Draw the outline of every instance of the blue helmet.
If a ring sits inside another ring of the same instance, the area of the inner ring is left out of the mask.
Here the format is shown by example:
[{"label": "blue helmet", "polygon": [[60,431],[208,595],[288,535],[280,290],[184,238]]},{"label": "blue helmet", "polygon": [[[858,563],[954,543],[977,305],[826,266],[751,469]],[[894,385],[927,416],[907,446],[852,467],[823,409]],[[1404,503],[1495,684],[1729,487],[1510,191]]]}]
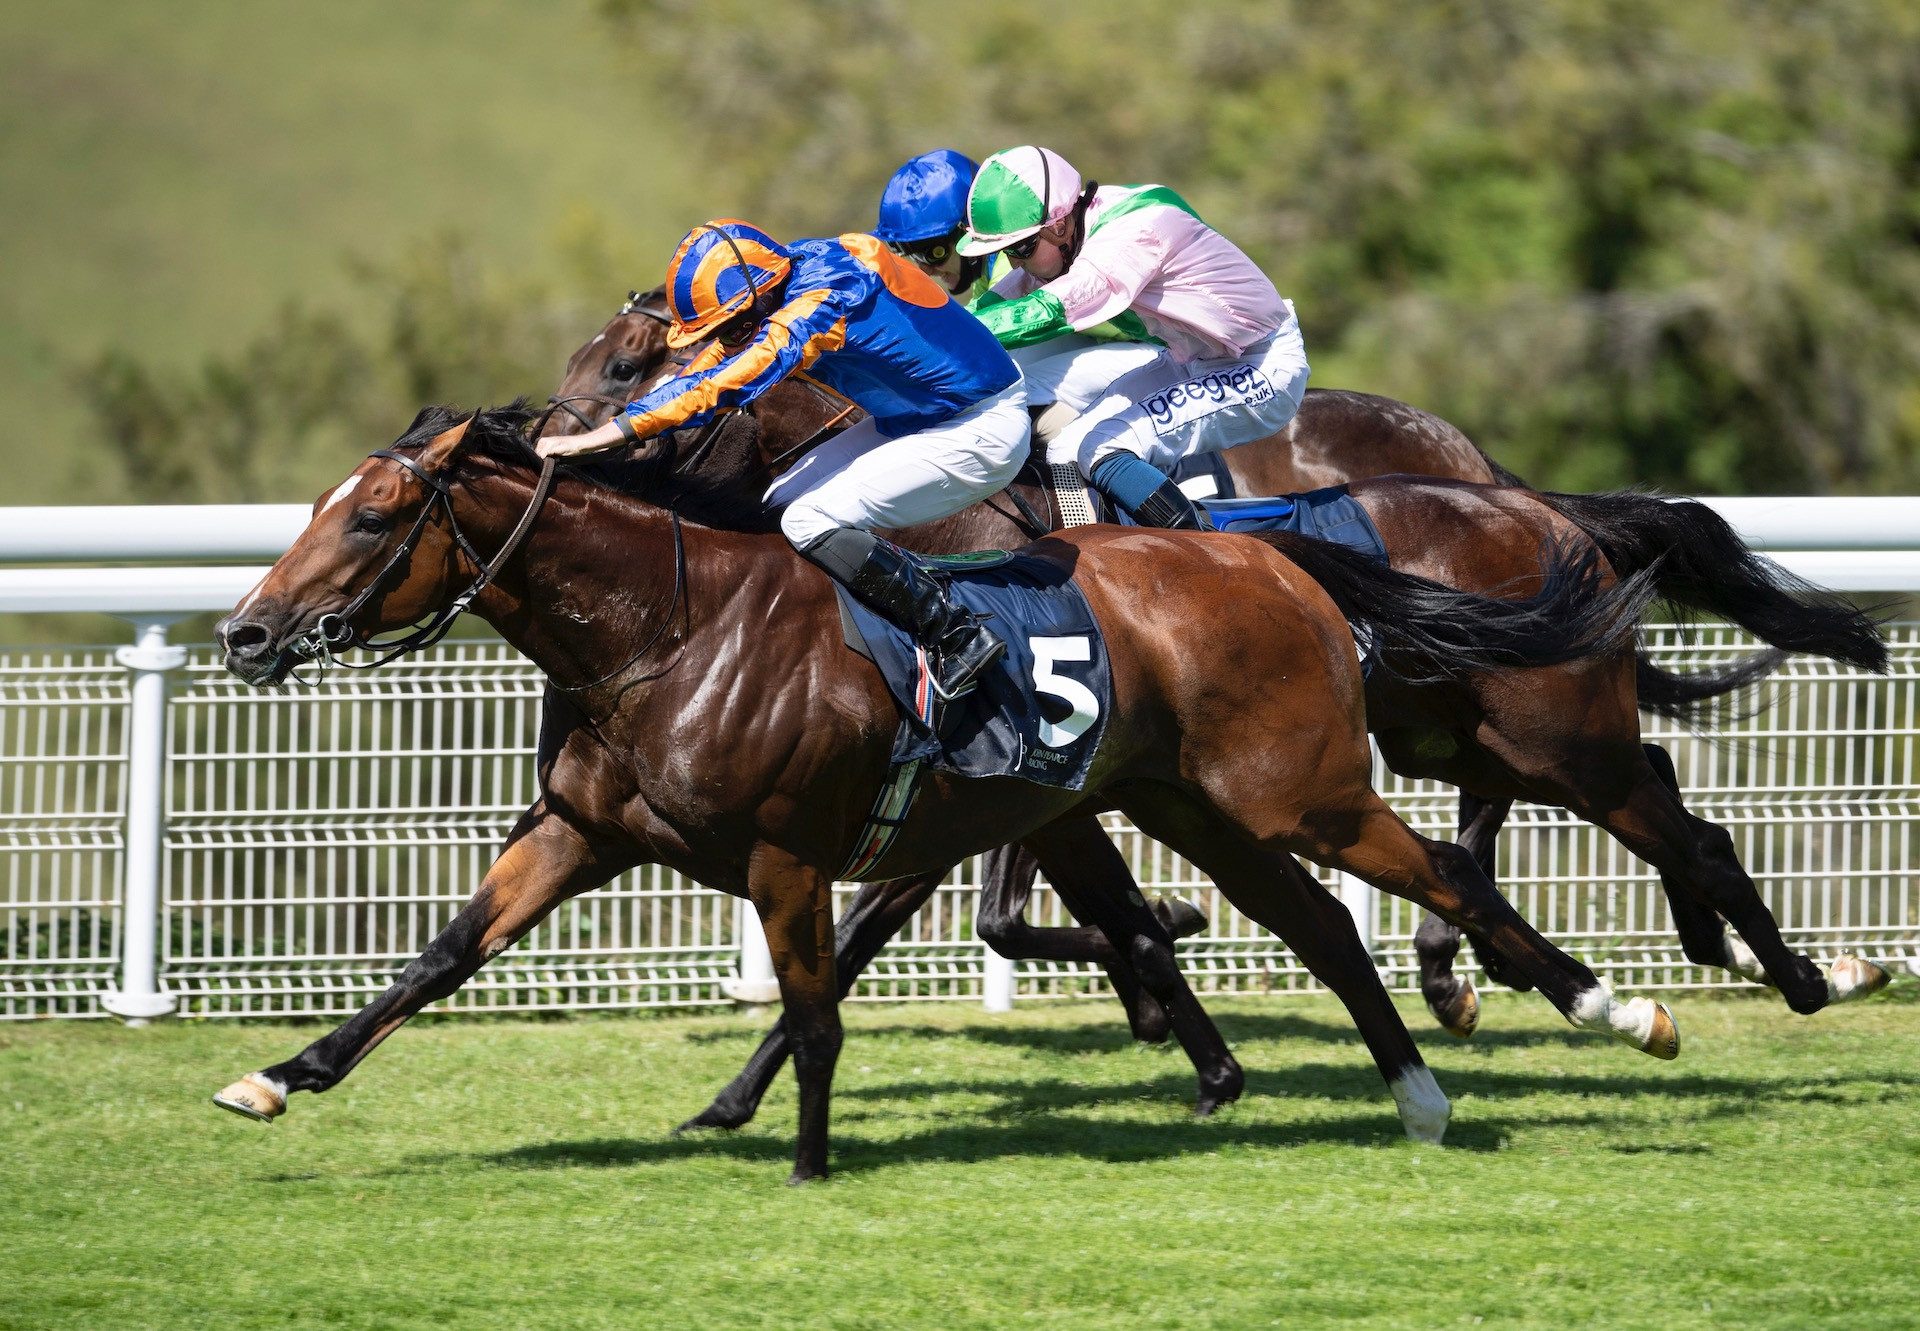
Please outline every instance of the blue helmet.
[{"label": "blue helmet", "polygon": [[887,244],[906,244],[950,235],[965,225],[968,192],[978,168],[973,160],[953,149],[940,149],[912,158],[894,173],[884,190],[874,235]]}]

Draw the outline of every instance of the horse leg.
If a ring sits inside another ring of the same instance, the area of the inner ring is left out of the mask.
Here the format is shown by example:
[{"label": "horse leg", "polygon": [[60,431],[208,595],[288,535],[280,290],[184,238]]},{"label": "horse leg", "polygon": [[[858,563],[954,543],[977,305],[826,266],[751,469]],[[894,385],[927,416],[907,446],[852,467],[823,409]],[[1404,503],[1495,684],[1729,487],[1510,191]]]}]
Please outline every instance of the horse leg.
[{"label": "horse leg", "polygon": [[[1634,754],[1627,796],[1610,808],[1568,804],[1659,869],[1671,903],[1688,902],[1673,914],[1687,957],[1697,964],[1724,967],[1777,988],[1793,1011],[1808,1015],[1829,1004],[1873,992],[1888,982],[1887,972],[1870,961],[1851,956],[1838,959],[1829,971],[1785,945],[1774,918],[1739,861],[1727,831],[1688,812],[1681,801],[1670,758],[1658,746],[1646,745]],[[1723,916],[1737,933],[1742,946],[1734,948],[1735,937],[1718,926]]]},{"label": "horse leg", "polygon": [[266,1122],[284,1113],[287,1096],[296,1091],[322,1092],[335,1086],[379,1044],[426,1005],[452,994],[486,962],[531,930],[560,901],[603,884],[626,865],[606,862],[575,827],[538,806],[524,815],[472,899],[389,988],[350,1019],[293,1058],[242,1078],[213,1097],[217,1106]]},{"label": "horse leg", "polygon": [[[1457,842],[1471,854],[1489,882],[1497,883],[1497,837],[1511,810],[1513,801],[1508,798],[1489,800],[1467,795],[1463,790],[1461,804],[1461,821]],[[1527,992],[1532,986],[1525,976],[1499,955],[1498,951],[1485,940],[1468,934],[1467,938],[1481,967],[1490,980],[1519,992]]]},{"label": "horse leg", "polygon": [[1232,803],[1215,805],[1256,844],[1280,853],[1297,844],[1311,858],[1435,911],[1472,934],[1484,937],[1515,965],[1563,1015],[1579,1028],[1603,1031],[1663,1059],[1678,1056],[1678,1035],[1669,1009],[1647,998],[1618,1001],[1592,971],[1542,937],[1487,880],[1470,852],[1456,844],[1432,841],[1414,834],[1367,785],[1355,785],[1342,798],[1322,790],[1312,803],[1276,808],[1269,794],[1256,806],[1239,797],[1232,775],[1222,772],[1220,784]]},{"label": "horse leg", "polygon": [[[1447,1032],[1463,1039],[1473,1036],[1481,1013],[1477,993],[1470,976],[1455,976],[1452,967],[1463,937],[1462,931],[1430,911],[1424,914],[1414,936],[1423,996],[1432,1015]],[[1497,835],[1511,807],[1512,800],[1484,800],[1463,789],[1459,792],[1458,843],[1468,848],[1490,881],[1494,880],[1494,851]],[[1510,982],[1503,973],[1501,982]]]},{"label": "horse leg", "polygon": [[[839,996],[844,999],[859,976],[883,947],[946,879],[946,871],[862,886],[836,926],[835,965]],[[790,1052],[784,1017],[777,1020],[741,1071],[703,1111],[680,1125],[677,1132],[705,1129],[736,1129],[750,1121]]]},{"label": "horse leg", "polygon": [[800,1093],[795,1166],[788,1183],[799,1184],[828,1176],[829,1112],[832,1077],[843,1039],[838,1007],[840,993],[835,974],[835,939],[830,876],[765,843],[756,848],[748,864],[748,893],[766,933],[783,1004],[783,1023],[792,1053]]},{"label": "horse leg", "polygon": [[[1133,1038],[1150,1043],[1163,1043],[1169,1037],[1169,1016],[1164,1007],[1143,989],[1134,972],[1100,930],[1083,928],[1035,928],[1024,917],[1040,867],[1038,859],[1025,847],[1008,845],[987,853],[977,920],[978,935],[1009,960],[1041,959],[1098,964],[1104,969],[1115,994],[1126,1011]],[[1053,884],[1056,893],[1076,919],[1089,919],[1088,906],[1071,885]],[[1139,892],[1123,860],[1117,870],[1128,891]],[[1106,840],[1095,819],[1087,819],[1102,841]]]},{"label": "horse leg", "polygon": [[1070,818],[1029,835],[1026,842],[1054,886],[1074,902],[1074,910],[1095,923],[1139,982],[1166,1011],[1172,1029],[1195,1067],[1199,1085],[1195,1111],[1201,1117],[1238,1098],[1244,1087],[1244,1074],[1178,968],[1171,936],[1147,905],[1125,863],[1095,818]]},{"label": "horse leg", "polygon": [[1346,907],[1291,855],[1259,850],[1245,842],[1234,828],[1198,802],[1167,791],[1148,806],[1128,808],[1140,828],[1191,858],[1242,913],[1280,938],[1318,980],[1340,999],[1355,1023],[1395,1101],[1408,1137],[1416,1141],[1440,1143],[1450,1117],[1450,1105],[1429,1071],[1386,990]]},{"label": "horse leg", "polygon": [[[1741,943],[1738,956],[1732,947],[1739,940],[1715,909],[1701,901],[1690,889],[1684,876],[1656,865],[1674,927],[1681,942],[1683,954],[1697,965],[1729,969],[1756,983],[1768,983],[1758,958]],[[1645,761],[1676,802],[1682,802],[1677,773],[1670,754],[1661,745],[1646,743],[1640,746]]]}]

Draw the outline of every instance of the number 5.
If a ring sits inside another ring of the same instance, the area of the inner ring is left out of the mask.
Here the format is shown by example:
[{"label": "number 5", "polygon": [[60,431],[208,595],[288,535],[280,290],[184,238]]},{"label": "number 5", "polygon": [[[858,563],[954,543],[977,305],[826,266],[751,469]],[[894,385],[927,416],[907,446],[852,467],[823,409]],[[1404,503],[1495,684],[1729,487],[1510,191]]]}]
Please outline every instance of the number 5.
[{"label": "number 5", "polygon": [[1034,658],[1034,682],[1037,690],[1061,699],[1072,709],[1070,715],[1058,724],[1041,717],[1040,742],[1047,747],[1062,748],[1079,739],[1099,717],[1100,705],[1095,693],[1079,681],[1055,672],[1055,664],[1062,662],[1089,662],[1092,658],[1091,642],[1086,636],[1029,637],[1029,646]]}]

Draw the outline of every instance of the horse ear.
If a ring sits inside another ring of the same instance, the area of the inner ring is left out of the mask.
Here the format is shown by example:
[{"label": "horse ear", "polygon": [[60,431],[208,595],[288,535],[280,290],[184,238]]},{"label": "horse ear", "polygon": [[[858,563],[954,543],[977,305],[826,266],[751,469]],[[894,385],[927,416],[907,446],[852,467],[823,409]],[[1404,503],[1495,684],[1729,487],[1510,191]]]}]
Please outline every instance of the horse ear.
[{"label": "horse ear", "polygon": [[429,474],[436,474],[449,464],[463,443],[469,427],[475,418],[477,412],[464,418],[448,429],[433,437],[422,450],[419,459],[422,468]]}]

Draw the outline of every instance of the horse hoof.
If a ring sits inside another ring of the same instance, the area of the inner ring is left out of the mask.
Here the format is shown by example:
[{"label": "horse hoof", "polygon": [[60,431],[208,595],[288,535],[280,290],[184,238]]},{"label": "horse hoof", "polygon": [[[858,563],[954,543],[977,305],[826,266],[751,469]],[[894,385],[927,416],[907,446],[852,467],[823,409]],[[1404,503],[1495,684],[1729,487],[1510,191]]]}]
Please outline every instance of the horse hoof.
[{"label": "horse hoof", "polygon": [[251,1073],[214,1095],[212,1099],[215,1105],[236,1114],[261,1122],[269,1123],[285,1112],[286,1103],[283,1095],[269,1084]]},{"label": "horse hoof", "polygon": [[1669,1008],[1663,1003],[1654,1003],[1655,1013],[1651,1028],[1641,1047],[1642,1051],[1662,1060],[1670,1061],[1677,1058],[1680,1044],[1677,1026]]},{"label": "horse hoof", "polygon": [[733,1131],[751,1120],[752,1113],[742,1114],[721,1109],[717,1103],[674,1128],[673,1134],[678,1135],[707,1130]]},{"label": "horse hoof", "polygon": [[1830,1001],[1842,1002],[1871,995],[1886,987],[1891,981],[1891,973],[1872,961],[1848,954],[1836,959],[1829,969],[1827,979]]},{"label": "horse hoof", "polygon": [[1210,925],[1209,919],[1196,903],[1184,897],[1172,896],[1156,897],[1154,904],[1155,913],[1170,936],[1175,941],[1204,932]]},{"label": "horse hoof", "polygon": [[1462,977],[1457,981],[1452,998],[1442,1004],[1428,1003],[1429,1009],[1437,1022],[1448,1034],[1463,1040],[1471,1038],[1477,1029],[1480,1016],[1480,1006],[1476,989],[1470,978]]}]

